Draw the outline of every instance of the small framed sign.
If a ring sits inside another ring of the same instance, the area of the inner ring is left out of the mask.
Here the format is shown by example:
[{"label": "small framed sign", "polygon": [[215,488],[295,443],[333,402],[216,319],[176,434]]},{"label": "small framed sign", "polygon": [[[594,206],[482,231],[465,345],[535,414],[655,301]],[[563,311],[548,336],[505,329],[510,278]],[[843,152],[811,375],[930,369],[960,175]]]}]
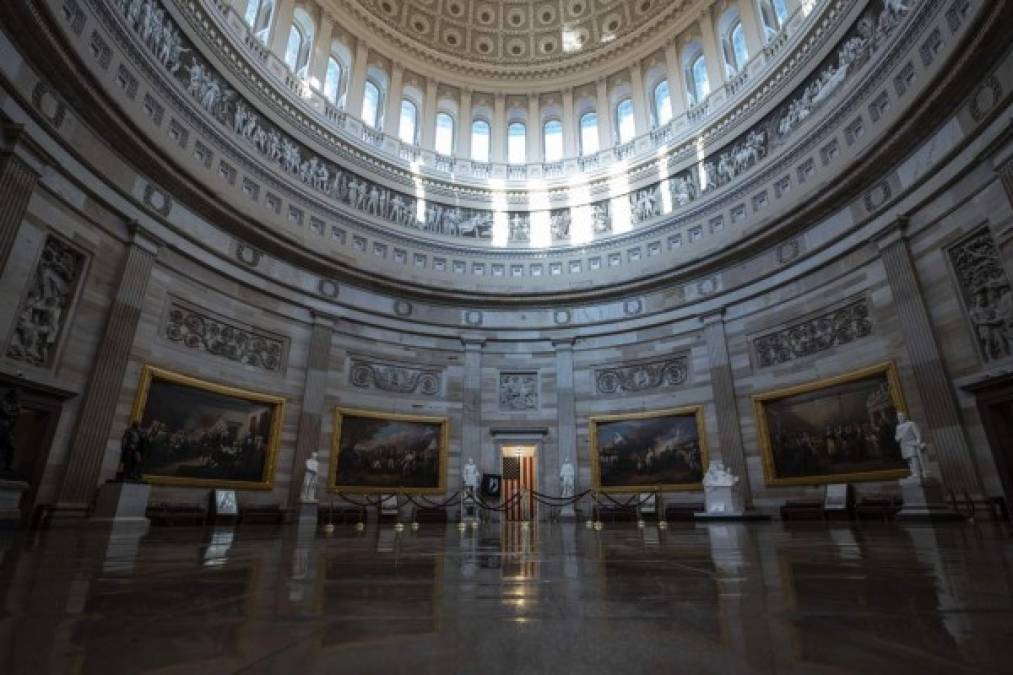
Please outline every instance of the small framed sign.
[{"label": "small framed sign", "polygon": [[847,510],[849,505],[849,484],[844,483],[838,484],[827,484],[826,489],[824,503],[824,510],[831,511],[836,511]]},{"label": "small framed sign", "polygon": [[238,516],[238,508],[236,494],[235,490],[229,489],[215,489],[213,493],[214,511],[214,515],[219,516]]}]

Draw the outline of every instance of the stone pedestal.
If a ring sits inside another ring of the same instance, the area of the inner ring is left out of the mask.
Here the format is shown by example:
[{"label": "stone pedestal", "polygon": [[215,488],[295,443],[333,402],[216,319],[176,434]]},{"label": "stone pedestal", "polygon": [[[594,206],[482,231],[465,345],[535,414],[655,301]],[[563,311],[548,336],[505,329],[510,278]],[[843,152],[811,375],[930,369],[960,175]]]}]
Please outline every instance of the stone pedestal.
[{"label": "stone pedestal", "polygon": [[0,479],[0,525],[17,525],[22,515],[19,507],[24,493],[30,489],[30,485],[26,481],[15,479]]},{"label": "stone pedestal", "polygon": [[478,506],[472,493],[468,490],[462,498],[461,505],[461,522],[468,524],[475,522],[479,522],[480,519]]},{"label": "stone pedestal", "polygon": [[705,486],[705,494],[706,512],[693,514],[696,521],[770,520],[770,516],[759,512],[746,510],[741,492],[737,484],[733,485]]},{"label": "stone pedestal", "polygon": [[569,503],[561,507],[559,515],[560,520],[565,521],[576,521],[577,517],[576,511],[573,503]]},{"label": "stone pedestal", "polygon": [[310,539],[315,538],[315,534],[318,526],[318,502],[300,502],[297,514],[297,537],[300,542],[306,539]]},{"label": "stone pedestal", "polygon": [[962,516],[951,508],[946,502],[941,483],[934,477],[919,478],[914,475],[899,481],[901,487],[903,502],[903,507],[896,517],[900,519],[916,520],[920,519],[935,520],[962,520]]},{"label": "stone pedestal", "polygon": [[145,514],[150,494],[150,485],[145,483],[125,482],[108,482],[101,487],[93,516],[91,522],[96,525],[115,524],[118,529],[122,526],[133,526],[147,530],[149,522]]}]

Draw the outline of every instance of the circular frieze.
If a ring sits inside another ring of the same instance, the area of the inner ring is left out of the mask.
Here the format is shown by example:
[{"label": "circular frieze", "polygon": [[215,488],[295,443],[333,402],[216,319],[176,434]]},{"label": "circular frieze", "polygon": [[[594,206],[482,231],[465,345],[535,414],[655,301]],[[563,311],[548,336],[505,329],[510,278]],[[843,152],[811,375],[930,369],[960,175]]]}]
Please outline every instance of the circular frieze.
[{"label": "circular frieze", "polygon": [[465,312],[464,319],[466,324],[470,326],[480,326],[483,321],[483,316],[481,311],[475,310],[469,310]]},{"label": "circular frieze", "polygon": [[568,310],[556,310],[553,317],[554,321],[557,325],[565,325],[570,323],[571,319],[571,312]]},{"label": "circular frieze", "polygon": [[339,288],[338,283],[330,279],[320,279],[318,283],[318,290],[320,294],[329,298],[337,298],[339,294]]},{"label": "circular frieze", "polygon": [[408,301],[401,299],[397,299],[394,304],[394,310],[395,314],[401,317],[407,317],[411,315],[413,311],[413,305]]}]

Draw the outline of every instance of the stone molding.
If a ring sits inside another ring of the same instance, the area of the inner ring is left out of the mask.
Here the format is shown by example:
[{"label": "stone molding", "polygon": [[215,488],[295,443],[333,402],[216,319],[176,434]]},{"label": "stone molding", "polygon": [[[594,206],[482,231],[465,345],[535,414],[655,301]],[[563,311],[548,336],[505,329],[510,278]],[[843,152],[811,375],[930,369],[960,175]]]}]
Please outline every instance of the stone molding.
[{"label": "stone molding", "polygon": [[669,358],[660,360],[636,362],[615,367],[596,369],[594,375],[596,393],[600,395],[631,394],[679,386],[686,383],[689,377],[688,352]]},{"label": "stone molding", "polygon": [[754,338],[750,342],[757,366],[763,368],[783,364],[870,336],[873,328],[867,299],[862,298],[845,305]]}]

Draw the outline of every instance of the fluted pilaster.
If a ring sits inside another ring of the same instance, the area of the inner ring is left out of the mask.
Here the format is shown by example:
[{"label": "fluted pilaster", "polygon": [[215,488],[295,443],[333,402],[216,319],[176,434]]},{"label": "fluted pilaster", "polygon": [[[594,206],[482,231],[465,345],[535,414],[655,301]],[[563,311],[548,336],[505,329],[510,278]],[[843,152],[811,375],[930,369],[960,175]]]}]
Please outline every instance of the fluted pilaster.
[{"label": "fluted pilaster", "polygon": [[12,150],[23,131],[20,126],[4,127],[4,150],[0,155],[0,275],[5,268],[39,176],[38,172]]},{"label": "fluted pilaster", "polygon": [[497,468],[491,463],[494,458],[485,457],[482,451],[481,434],[482,405],[481,394],[481,379],[483,338],[461,338],[464,349],[464,379],[462,397],[462,444],[461,461],[462,465],[470,458],[474,459],[482,471],[493,472]]},{"label": "fluted pilaster", "polygon": [[308,349],[305,383],[301,406],[299,424],[293,457],[289,495],[289,504],[293,505],[299,502],[305,469],[305,462],[313,452],[321,450],[321,429],[324,410],[327,375],[329,367],[332,340],[334,329],[334,319],[322,316],[315,316]]}]

